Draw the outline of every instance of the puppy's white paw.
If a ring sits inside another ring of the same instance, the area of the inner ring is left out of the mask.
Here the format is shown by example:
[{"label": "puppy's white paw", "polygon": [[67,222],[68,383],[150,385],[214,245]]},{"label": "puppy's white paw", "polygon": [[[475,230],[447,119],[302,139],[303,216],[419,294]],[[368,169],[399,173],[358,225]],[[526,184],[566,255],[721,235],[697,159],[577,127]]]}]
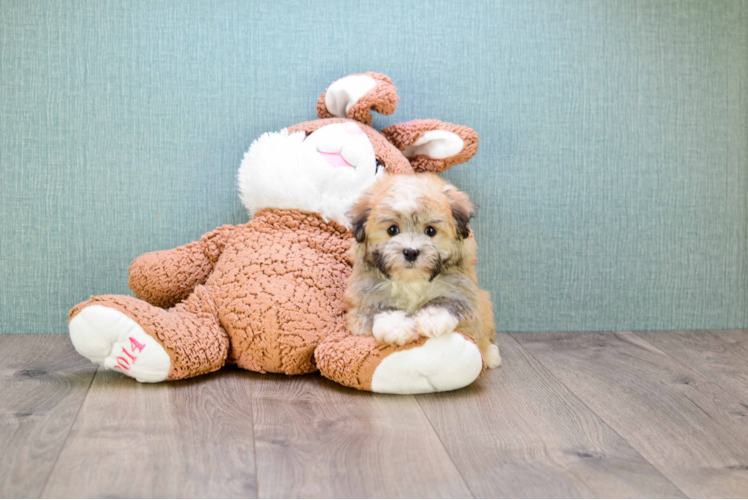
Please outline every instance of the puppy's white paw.
[{"label": "puppy's white paw", "polygon": [[483,353],[487,367],[490,369],[496,368],[500,366],[502,361],[501,358],[499,348],[496,344],[490,344],[486,352]]},{"label": "puppy's white paw", "polygon": [[402,311],[391,311],[377,314],[374,318],[374,322],[372,332],[377,341],[392,345],[401,346],[418,339],[418,334],[415,321]]},{"label": "puppy's white paw", "polygon": [[171,362],[168,354],[160,344],[143,330],[141,326],[122,312],[102,305],[92,305],[81,310],[69,323],[70,338],[78,353],[103,367],[117,371],[133,378],[140,382],[159,382],[166,379],[170,370]]},{"label": "puppy's white paw", "polygon": [[457,318],[451,314],[446,309],[439,307],[427,307],[422,309],[414,315],[418,333],[426,337],[432,338],[441,336],[453,332],[457,326],[459,322]]}]

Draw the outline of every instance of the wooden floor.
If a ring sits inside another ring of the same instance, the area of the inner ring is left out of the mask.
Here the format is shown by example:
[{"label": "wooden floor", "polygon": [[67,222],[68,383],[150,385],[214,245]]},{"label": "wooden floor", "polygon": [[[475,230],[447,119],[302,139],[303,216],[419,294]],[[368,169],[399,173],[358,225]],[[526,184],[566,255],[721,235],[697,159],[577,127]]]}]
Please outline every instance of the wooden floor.
[{"label": "wooden floor", "polygon": [[316,375],[295,377],[254,374],[233,369],[183,382],[143,385],[110,371],[99,370],[74,352],[66,335],[0,335],[0,497],[744,497],[748,496],[748,331],[701,331],[697,332],[500,334],[504,365],[462,391],[422,396],[383,396],[348,390]]}]

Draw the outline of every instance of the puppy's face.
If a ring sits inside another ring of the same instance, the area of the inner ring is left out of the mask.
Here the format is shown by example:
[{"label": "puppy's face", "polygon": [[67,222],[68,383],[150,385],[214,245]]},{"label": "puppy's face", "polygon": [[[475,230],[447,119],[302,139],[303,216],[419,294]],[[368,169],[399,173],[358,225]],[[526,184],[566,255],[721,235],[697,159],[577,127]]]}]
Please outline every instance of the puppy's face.
[{"label": "puppy's face", "polygon": [[464,249],[463,241],[469,234],[468,222],[474,213],[474,208],[466,195],[433,174],[389,175],[367,190],[350,211],[355,236],[358,243],[357,258],[362,259],[391,279],[404,282],[430,281],[450,267],[461,263]]}]

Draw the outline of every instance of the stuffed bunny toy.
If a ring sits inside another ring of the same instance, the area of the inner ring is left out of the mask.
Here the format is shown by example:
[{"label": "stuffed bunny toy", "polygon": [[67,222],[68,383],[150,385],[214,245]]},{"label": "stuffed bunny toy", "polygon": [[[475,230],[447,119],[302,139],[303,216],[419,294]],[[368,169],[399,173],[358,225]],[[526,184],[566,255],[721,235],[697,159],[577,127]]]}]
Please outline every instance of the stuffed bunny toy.
[{"label": "stuffed bunny toy", "polygon": [[70,312],[69,335],[76,350],[91,361],[145,383],[183,379],[215,371],[228,364],[260,373],[306,374],[320,371],[325,377],[351,388],[384,393],[413,394],[457,389],[471,383],[483,372],[484,362],[473,338],[457,332],[396,347],[378,343],[373,337],[348,334],[343,290],[352,265],[349,254],[351,223],[345,215],[363,191],[383,173],[439,172],[470,159],[478,148],[477,134],[469,128],[433,120],[419,120],[391,125],[380,132],[371,127],[371,109],[382,114],[393,114],[399,100],[394,86],[386,75],[369,72],[347,76],[334,82],[317,101],[317,120],[300,123],[275,133],[266,133],[254,142],[244,157],[238,174],[240,197],[252,217],[247,224],[220,227],[177,249],[147,253],[135,259],[129,269],[129,285],[136,296],[102,295],[76,305]]}]

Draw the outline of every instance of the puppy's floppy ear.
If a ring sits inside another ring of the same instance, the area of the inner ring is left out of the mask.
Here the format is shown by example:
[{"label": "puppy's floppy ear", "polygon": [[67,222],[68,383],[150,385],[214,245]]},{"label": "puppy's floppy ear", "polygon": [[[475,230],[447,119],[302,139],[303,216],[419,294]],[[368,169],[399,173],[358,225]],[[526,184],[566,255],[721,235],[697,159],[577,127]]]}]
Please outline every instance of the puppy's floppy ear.
[{"label": "puppy's floppy ear", "polygon": [[444,193],[449,200],[457,235],[461,239],[469,238],[470,233],[469,220],[475,216],[475,205],[470,201],[468,196],[450,184],[445,184]]},{"label": "puppy's floppy ear", "polygon": [[358,243],[363,243],[367,237],[365,232],[367,221],[371,212],[372,204],[372,193],[367,189],[349,211],[349,218],[352,224],[352,230],[355,238]]},{"label": "puppy's floppy ear", "polygon": [[386,115],[394,113],[399,99],[397,95],[397,91],[390,78],[382,74],[371,72],[366,72],[347,76],[333,82],[325,93],[320,94],[317,105],[317,113],[320,118],[329,118],[333,117],[354,119],[369,126],[372,122],[371,110]]},{"label": "puppy's floppy ear", "polygon": [[405,123],[400,123],[391,125],[382,130],[382,134],[408,158],[416,172],[431,172],[440,173],[456,165],[467,161],[474,156],[478,148],[478,136],[476,132],[468,127],[453,124],[433,119],[427,120],[415,120]]}]

